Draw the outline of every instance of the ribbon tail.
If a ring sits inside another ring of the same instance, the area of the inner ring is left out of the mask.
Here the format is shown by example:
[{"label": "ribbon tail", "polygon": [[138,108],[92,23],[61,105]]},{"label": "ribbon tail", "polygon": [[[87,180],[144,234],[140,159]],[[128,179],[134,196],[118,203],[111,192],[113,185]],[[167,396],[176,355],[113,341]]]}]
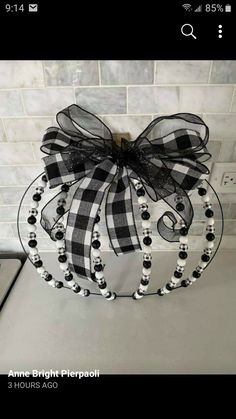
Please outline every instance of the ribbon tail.
[{"label": "ribbon tail", "polygon": [[96,216],[104,196],[106,190],[112,181],[117,171],[117,165],[110,160],[106,159],[95,167],[82,181],[79,187],[75,192],[68,217],[66,231],[66,250],[70,269],[80,276],[84,279],[91,279],[91,261],[90,257],[91,249],[92,234]]},{"label": "ribbon tail", "polygon": [[126,167],[122,168],[119,168],[118,172],[111,185],[108,191],[106,203],[106,223],[111,245],[116,255],[142,249],[141,248],[134,219],[130,183]]}]

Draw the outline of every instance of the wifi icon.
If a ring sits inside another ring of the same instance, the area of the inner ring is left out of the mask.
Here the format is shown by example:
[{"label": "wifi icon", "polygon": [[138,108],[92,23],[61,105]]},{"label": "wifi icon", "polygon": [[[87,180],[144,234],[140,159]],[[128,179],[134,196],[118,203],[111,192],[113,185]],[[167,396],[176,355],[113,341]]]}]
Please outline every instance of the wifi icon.
[{"label": "wifi icon", "polygon": [[192,7],[191,4],[183,4],[182,7],[187,11],[191,11]]}]

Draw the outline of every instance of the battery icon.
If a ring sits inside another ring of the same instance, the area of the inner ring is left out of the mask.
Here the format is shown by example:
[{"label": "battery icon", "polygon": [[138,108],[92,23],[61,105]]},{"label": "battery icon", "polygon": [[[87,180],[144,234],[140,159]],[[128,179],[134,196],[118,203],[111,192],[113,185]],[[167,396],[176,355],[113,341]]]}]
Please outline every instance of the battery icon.
[{"label": "battery icon", "polygon": [[231,5],[229,4],[228,3],[225,7],[225,12],[231,12]]}]

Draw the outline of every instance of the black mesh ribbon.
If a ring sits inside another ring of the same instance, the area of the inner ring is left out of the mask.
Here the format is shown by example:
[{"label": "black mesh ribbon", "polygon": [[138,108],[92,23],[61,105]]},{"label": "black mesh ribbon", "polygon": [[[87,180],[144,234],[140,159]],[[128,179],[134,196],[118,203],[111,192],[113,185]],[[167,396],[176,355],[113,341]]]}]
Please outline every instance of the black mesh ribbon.
[{"label": "black mesh ribbon", "polygon": [[[91,279],[90,257],[92,233],[99,206],[105,197],[106,223],[111,245],[116,255],[141,249],[134,218],[131,195],[131,188],[134,180],[139,180],[149,196],[153,201],[164,200],[170,208],[164,213],[157,222],[158,233],[167,241],[179,241],[179,228],[177,228],[177,218],[182,219],[189,229],[193,218],[193,210],[189,197],[191,193],[209,174],[208,168],[202,163],[211,157],[206,147],[209,135],[208,128],[200,117],[186,112],[157,118],[133,141],[122,140],[120,146],[116,144],[108,127],[96,116],[76,105],[72,105],[57,113],[57,121],[60,128],[54,127],[48,128],[43,138],[42,151],[49,155],[43,158],[50,189],[65,183],[70,183],[65,212],[69,211],[66,232],[66,247],[70,268],[85,279]],[[42,209],[41,224],[51,237],[55,240],[55,225],[61,217],[55,213],[60,193]],[[183,203],[182,210],[176,210],[177,202]]]}]

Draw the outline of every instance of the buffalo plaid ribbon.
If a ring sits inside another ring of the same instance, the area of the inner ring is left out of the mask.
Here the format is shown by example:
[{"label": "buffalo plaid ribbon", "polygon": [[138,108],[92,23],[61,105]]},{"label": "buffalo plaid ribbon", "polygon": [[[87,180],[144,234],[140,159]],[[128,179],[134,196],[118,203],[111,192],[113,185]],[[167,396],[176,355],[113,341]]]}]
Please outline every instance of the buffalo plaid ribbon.
[{"label": "buffalo plaid ribbon", "polygon": [[[57,113],[58,127],[49,127],[43,138],[41,150],[48,155],[43,160],[50,188],[67,183],[70,187],[67,198],[65,209],[68,214],[66,230],[66,248],[70,269],[85,279],[91,279],[91,243],[94,224],[101,203],[105,198],[105,212],[106,224],[111,246],[117,255],[141,249],[134,218],[132,203],[132,189],[135,180],[139,180],[153,201],[163,199],[173,211],[166,211],[157,222],[157,229],[163,238],[170,241],[178,241],[179,231],[176,227],[177,222],[176,215],[183,219],[188,227],[192,224],[193,210],[188,194],[200,184],[210,172],[202,162],[208,160],[210,156],[206,148],[208,137],[208,128],[198,116],[185,113],[157,118],[133,141],[122,140],[120,147],[116,144],[108,127],[96,116],[76,105],[72,105]],[[41,215],[41,225],[55,241],[55,226],[60,218],[56,213],[56,203],[62,196],[60,191],[43,209]],[[184,210],[177,212],[176,203],[180,200],[184,205]],[[166,216],[172,222],[171,228],[165,221]]]}]

